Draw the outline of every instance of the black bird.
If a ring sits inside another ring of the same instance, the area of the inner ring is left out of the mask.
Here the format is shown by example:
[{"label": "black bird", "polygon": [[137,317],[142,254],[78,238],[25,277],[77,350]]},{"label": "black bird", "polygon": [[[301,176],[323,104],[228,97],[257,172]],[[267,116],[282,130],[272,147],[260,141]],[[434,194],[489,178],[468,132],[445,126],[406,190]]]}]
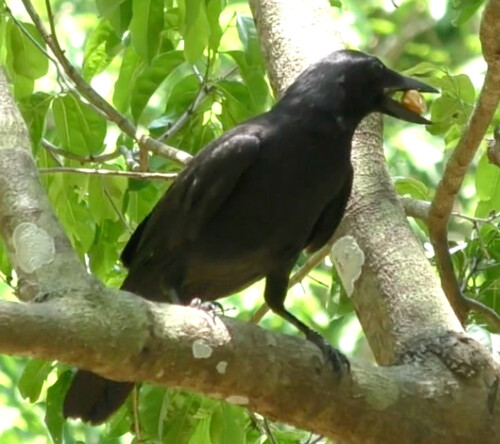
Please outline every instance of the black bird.
[{"label": "black bird", "polygon": [[[262,278],[266,279],[264,298],[270,308],[295,326],[322,350],[340,375],[349,362],[341,353],[326,343],[322,337],[285,309],[284,303],[291,270],[301,250],[316,251],[331,238],[343,215],[351,190],[353,174],[350,158],[352,136],[359,122],[370,112],[381,112],[412,123],[427,124],[431,122],[389,97],[390,92],[411,90],[437,92],[434,88],[414,79],[405,77],[389,69],[375,57],[351,50],[333,52],[304,71],[270,111],[237,126],[209,144],[195,156],[145,220],[139,225],[122,253],[122,261],[129,271],[122,288],[151,300],[188,304],[195,298],[208,301],[232,294]],[[109,380],[79,369],[66,396],[63,411],[65,417],[74,417],[95,423],[103,421],[124,402],[134,384]]]}]

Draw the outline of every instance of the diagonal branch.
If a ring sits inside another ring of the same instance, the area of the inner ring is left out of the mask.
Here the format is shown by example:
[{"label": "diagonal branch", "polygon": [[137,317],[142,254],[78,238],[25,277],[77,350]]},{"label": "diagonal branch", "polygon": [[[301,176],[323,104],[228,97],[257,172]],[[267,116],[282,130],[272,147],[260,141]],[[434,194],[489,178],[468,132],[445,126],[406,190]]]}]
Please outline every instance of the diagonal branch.
[{"label": "diagonal branch", "polygon": [[428,220],[430,232],[430,238],[436,254],[436,261],[443,289],[460,321],[464,324],[469,308],[456,278],[448,248],[447,226],[455,198],[459,191],[465,175],[497,109],[500,97],[500,42],[498,38],[500,31],[500,0],[490,0],[483,13],[480,31],[480,37],[483,53],[488,66],[483,86],[476,104],[466,129],[447,163],[443,177],[438,186],[431,207]]}]

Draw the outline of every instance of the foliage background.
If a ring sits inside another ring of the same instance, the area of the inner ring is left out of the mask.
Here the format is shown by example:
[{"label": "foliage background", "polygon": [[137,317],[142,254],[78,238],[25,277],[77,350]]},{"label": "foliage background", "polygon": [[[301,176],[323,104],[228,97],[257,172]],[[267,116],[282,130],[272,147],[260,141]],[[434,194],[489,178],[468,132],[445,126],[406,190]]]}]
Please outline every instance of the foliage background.
[{"label": "foliage background", "polygon": [[[86,0],[70,1],[52,0],[51,5],[57,37],[69,60],[98,92],[142,130],[156,137],[183,122],[178,131],[166,138],[168,144],[194,154],[209,141],[241,121],[269,109],[274,100],[267,81],[253,21],[246,2],[218,0]],[[130,234],[169,186],[169,181],[152,181],[43,171],[48,168],[103,168],[125,172],[138,156],[132,140],[87,103],[44,53],[45,45],[19,1],[0,0],[0,62],[12,80],[12,91],[29,126],[36,160],[51,201],[75,248],[92,272],[109,285],[118,287],[125,274],[118,257]],[[332,1],[332,11],[349,46],[378,55],[388,66],[422,78],[442,90],[429,109],[433,125],[426,130],[386,118],[385,140],[388,165],[399,194],[430,201],[450,151],[454,147],[471,111],[485,71],[478,38],[480,0],[405,0],[396,5],[390,0]],[[59,410],[72,370],[57,364],[0,356],[0,443],[55,443],[115,443],[136,441],[131,401],[106,424],[97,428],[63,421]],[[142,386],[137,425],[143,442],[200,443],[289,443],[312,442],[319,438],[281,424],[271,424],[243,409],[186,392]],[[463,186],[456,211],[470,217],[454,217],[450,229],[456,271],[465,292],[497,310],[500,246],[496,213],[500,208],[500,178],[497,166],[491,165],[483,148]],[[372,359],[356,317],[328,258],[288,294],[287,305],[350,356]],[[223,301],[227,315],[249,320],[262,303],[262,283]],[[15,279],[4,249],[0,248],[1,295],[12,299]],[[179,171],[179,166],[166,158],[149,154],[149,170],[164,173]],[[271,313],[260,322],[263,327],[295,335],[293,328]],[[471,319],[470,329],[477,337],[492,345],[496,340],[479,319]],[[425,226],[414,220],[412,225],[432,261],[432,251]],[[46,2],[38,0],[31,2],[47,24]]]}]

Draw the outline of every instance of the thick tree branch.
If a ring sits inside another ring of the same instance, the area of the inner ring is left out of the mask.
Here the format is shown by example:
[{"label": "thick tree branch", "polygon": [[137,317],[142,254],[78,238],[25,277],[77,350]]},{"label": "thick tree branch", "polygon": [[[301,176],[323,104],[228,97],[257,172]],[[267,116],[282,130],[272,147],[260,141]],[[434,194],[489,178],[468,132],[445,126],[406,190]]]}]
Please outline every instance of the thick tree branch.
[{"label": "thick tree branch", "polygon": [[[439,364],[435,366],[402,365],[394,367],[379,367],[353,362],[352,374],[340,382],[314,346],[301,339],[269,332],[254,326],[229,319],[214,318],[201,310],[166,304],[155,304],[126,293],[106,291],[102,296],[92,294],[35,304],[0,302],[0,352],[46,359],[58,359],[81,368],[89,368],[113,379],[144,381],[159,385],[188,389],[245,406],[271,418],[278,419],[332,438],[342,437],[352,444],[453,444],[467,442],[495,443],[500,435],[500,408],[492,413],[488,412],[488,396],[495,377],[489,373],[490,363],[485,362],[478,378],[462,381],[457,380]],[[426,415],[416,415],[420,411],[425,411]],[[460,396],[453,395],[460,389]]]},{"label": "thick tree branch", "polygon": [[487,130],[498,106],[500,95],[500,42],[498,38],[500,34],[500,0],[490,0],[484,10],[480,30],[480,39],[482,46],[483,54],[488,66],[484,82],[478,100],[465,130],[447,163],[444,174],[437,188],[430,210],[428,220],[430,232],[430,238],[435,250],[437,264],[443,289],[460,321],[464,323],[470,308],[462,293],[454,272],[453,265],[448,249],[447,226],[455,198],[459,191],[464,177]]}]

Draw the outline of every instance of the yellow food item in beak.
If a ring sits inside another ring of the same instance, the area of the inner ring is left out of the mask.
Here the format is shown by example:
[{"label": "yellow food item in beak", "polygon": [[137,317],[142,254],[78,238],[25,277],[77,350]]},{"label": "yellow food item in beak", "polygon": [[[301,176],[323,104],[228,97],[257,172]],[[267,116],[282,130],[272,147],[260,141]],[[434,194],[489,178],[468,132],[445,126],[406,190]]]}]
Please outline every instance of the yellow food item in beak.
[{"label": "yellow food item in beak", "polygon": [[403,93],[401,99],[401,103],[407,108],[416,113],[421,114],[425,113],[426,109],[426,104],[422,95],[416,90],[408,90]]}]

